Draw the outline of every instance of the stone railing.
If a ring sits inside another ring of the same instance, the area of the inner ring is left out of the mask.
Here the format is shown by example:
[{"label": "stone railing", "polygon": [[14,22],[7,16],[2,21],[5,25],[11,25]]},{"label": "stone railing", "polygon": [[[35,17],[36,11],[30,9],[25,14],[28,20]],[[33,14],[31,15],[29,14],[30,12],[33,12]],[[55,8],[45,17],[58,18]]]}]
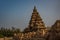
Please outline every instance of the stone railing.
[{"label": "stone railing", "polygon": [[15,38],[14,40],[45,40],[45,38],[16,38],[18,39]]}]

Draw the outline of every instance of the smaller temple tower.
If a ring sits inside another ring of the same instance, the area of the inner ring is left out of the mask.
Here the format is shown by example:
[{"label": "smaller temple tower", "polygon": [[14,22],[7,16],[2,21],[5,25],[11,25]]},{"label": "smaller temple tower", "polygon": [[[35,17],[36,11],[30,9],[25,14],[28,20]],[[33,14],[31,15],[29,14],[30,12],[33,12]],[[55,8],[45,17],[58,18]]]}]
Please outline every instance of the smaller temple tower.
[{"label": "smaller temple tower", "polygon": [[56,32],[60,32],[60,20],[56,20],[55,24],[53,26],[52,24],[51,30],[55,30]]},{"label": "smaller temple tower", "polygon": [[46,36],[46,40],[60,40],[60,20],[56,20],[56,21],[52,26],[50,30],[49,29],[48,34],[46,34],[45,38]]}]

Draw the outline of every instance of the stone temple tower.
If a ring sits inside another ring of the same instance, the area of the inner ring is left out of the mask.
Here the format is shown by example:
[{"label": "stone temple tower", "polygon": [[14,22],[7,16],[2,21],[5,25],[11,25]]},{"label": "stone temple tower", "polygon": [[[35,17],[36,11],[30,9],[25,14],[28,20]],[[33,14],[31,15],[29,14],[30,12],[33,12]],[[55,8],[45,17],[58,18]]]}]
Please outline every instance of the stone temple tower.
[{"label": "stone temple tower", "polygon": [[30,20],[28,28],[27,28],[23,31],[32,32],[41,32],[41,34],[44,34],[45,32],[46,27],[45,26],[44,21],[43,23],[42,19],[37,11],[36,6],[34,6],[33,12]]},{"label": "stone temple tower", "polygon": [[34,32],[38,31],[42,32],[42,35],[44,33],[46,28],[44,22],[43,23],[42,19],[37,11],[36,7],[35,5],[33,11],[30,22],[29,23],[29,28],[31,32],[34,31]]}]

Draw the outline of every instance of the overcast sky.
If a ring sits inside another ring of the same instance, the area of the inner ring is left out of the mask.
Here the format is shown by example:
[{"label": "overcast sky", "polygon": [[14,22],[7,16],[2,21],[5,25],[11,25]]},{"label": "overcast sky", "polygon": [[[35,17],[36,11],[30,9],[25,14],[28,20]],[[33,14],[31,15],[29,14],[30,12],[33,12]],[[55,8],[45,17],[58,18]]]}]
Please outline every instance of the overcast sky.
[{"label": "overcast sky", "polygon": [[5,27],[9,28],[13,26],[17,28],[24,29],[26,27],[28,27],[31,16],[33,11],[34,5],[35,5],[39,13],[45,24],[45,26],[50,26],[54,24],[56,20],[60,20],[60,0],[0,0],[0,27]]}]

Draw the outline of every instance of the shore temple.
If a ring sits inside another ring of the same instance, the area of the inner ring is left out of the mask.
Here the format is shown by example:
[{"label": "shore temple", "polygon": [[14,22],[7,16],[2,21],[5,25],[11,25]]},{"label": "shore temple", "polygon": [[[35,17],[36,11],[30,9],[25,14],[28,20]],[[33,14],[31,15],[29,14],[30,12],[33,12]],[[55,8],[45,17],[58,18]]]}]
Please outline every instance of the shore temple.
[{"label": "shore temple", "polygon": [[31,18],[29,22],[29,24],[27,28],[25,28],[23,32],[19,33],[14,35],[14,40],[60,40],[60,20],[56,20],[55,24],[50,27],[50,28],[49,30],[46,26],[45,28],[45,25],[40,15],[39,14],[39,13],[36,8],[36,6],[34,6],[34,7]]}]

